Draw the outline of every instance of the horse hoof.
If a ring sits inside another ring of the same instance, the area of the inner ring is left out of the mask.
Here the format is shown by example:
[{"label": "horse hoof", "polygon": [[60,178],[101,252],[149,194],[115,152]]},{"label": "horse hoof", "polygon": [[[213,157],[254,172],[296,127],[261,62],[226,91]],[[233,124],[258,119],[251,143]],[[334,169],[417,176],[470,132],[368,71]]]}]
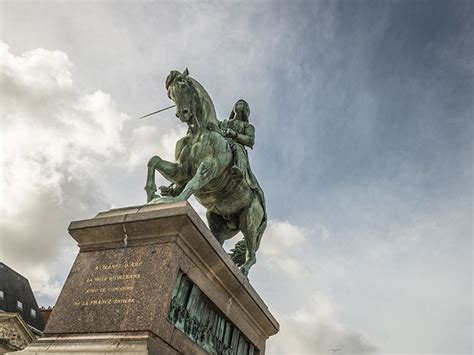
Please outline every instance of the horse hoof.
[{"label": "horse hoof", "polygon": [[245,267],[241,267],[240,269],[243,274],[243,275],[247,277],[249,272],[249,269]]},{"label": "horse hoof", "polygon": [[150,204],[157,204],[164,203],[165,201],[164,202],[161,196],[158,196],[154,195],[156,196],[147,203]]},{"label": "horse hoof", "polygon": [[156,196],[155,198],[151,200],[150,204],[158,204],[169,203],[173,203],[183,201],[182,199],[178,197],[166,196]]}]

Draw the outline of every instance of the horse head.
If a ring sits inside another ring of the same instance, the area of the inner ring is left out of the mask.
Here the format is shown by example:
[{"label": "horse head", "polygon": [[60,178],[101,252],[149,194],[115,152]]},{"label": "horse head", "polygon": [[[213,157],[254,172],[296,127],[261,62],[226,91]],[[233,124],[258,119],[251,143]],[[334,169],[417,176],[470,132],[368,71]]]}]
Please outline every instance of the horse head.
[{"label": "horse head", "polygon": [[176,71],[171,71],[166,80],[166,87],[168,96],[176,105],[176,116],[183,122],[187,123],[191,129],[206,128],[211,124],[217,124],[217,119],[214,106],[210,97],[204,88],[194,79],[189,76],[188,68],[183,73]]}]

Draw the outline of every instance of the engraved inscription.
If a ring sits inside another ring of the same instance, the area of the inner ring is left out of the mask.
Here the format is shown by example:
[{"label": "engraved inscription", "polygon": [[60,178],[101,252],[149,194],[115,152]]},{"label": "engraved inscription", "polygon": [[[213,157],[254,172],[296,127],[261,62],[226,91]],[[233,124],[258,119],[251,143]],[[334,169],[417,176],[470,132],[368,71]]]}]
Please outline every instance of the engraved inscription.
[{"label": "engraved inscription", "polygon": [[121,304],[134,303],[135,299],[134,298],[122,299],[114,299],[108,298],[110,299],[94,299],[86,301],[78,302],[74,302],[75,305],[80,306],[87,306],[100,305]]},{"label": "engraved inscription", "polygon": [[111,264],[103,264],[95,266],[94,270],[111,270],[124,269],[140,267],[142,265],[142,261],[138,261],[140,262],[134,262]]},{"label": "engraved inscription", "polygon": [[116,287],[100,288],[96,288],[86,289],[85,293],[87,294],[92,293],[100,293],[115,292],[128,291],[132,291],[134,287],[130,286],[122,286],[120,287]]},{"label": "engraved inscription", "polygon": [[104,263],[93,266],[93,275],[89,275],[85,280],[86,287],[78,299],[73,302],[74,306],[91,306],[114,305],[122,305],[136,303],[136,299],[132,296],[136,282],[142,278],[139,268],[143,265],[143,261],[130,261],[122,263]]},{"label": "engraved inscription", "polygon": [[139,279],[142,275],[138,273],[136,274],[128,274],[120,275],[106,276],[102,276],[91,278],[87,278],[86,282],[88,283],[97,282],[103,282],[121,280],[135,279]]}]

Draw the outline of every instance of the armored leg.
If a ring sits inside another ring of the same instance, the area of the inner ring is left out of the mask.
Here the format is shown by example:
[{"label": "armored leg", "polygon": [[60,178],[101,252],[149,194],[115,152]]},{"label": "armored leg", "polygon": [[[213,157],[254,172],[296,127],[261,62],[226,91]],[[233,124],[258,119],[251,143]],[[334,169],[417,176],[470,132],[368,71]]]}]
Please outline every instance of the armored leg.
[{"label": "armored leg", "polygon": [[243,149],[236,149],[236,157],[235,164],[242,173],[242,175],[244,174],[247,169],[248,164],[247,159],[247,157]]},{"label": "armored leg", "polygon": [[248,159],[246,154],[244,148],[236,144],[235,143],[232,147],[233,156],[234,164],[231,171],[232,175],[243,176],[241,177],[245,176],[245,173],[247,169],[248,163]]}]

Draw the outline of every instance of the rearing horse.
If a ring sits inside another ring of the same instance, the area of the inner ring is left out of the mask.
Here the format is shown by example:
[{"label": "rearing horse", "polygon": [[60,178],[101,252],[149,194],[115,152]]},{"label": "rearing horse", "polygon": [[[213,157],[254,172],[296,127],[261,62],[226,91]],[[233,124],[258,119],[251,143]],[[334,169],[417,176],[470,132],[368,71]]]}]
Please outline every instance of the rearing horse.
[{"label": "rearing horse", "polygon": [[[169,98],[176,103],[176,115],[180,120],[188,125],[188,134],[177,142],[175,153],[175,163],[163,160],[158,156],[152,157],[148,163],[148,171],[146,187],[148,203],[159,203],[185,201],[192,195],[207,209],[206,215],[210,229],[221,245],[241,231],[245,239],[238,242],[232,252],[231,257],[246,276],[256,261],[256,252],[267,223],[267,219],[263,192],[249,168],[246,173],[251,174],[257,186],[251,187],[246,178],[236,178],[230,173],[233,162],[232,152],[228,141],[219,132],[217,119],[213,103],[207,92],[197,81],[190,77],[187,68],[183,73],[172,71],[165,82]],[[171,187],[159,187],[163,196],[156,196],[155,170],[172,183]]]}]

